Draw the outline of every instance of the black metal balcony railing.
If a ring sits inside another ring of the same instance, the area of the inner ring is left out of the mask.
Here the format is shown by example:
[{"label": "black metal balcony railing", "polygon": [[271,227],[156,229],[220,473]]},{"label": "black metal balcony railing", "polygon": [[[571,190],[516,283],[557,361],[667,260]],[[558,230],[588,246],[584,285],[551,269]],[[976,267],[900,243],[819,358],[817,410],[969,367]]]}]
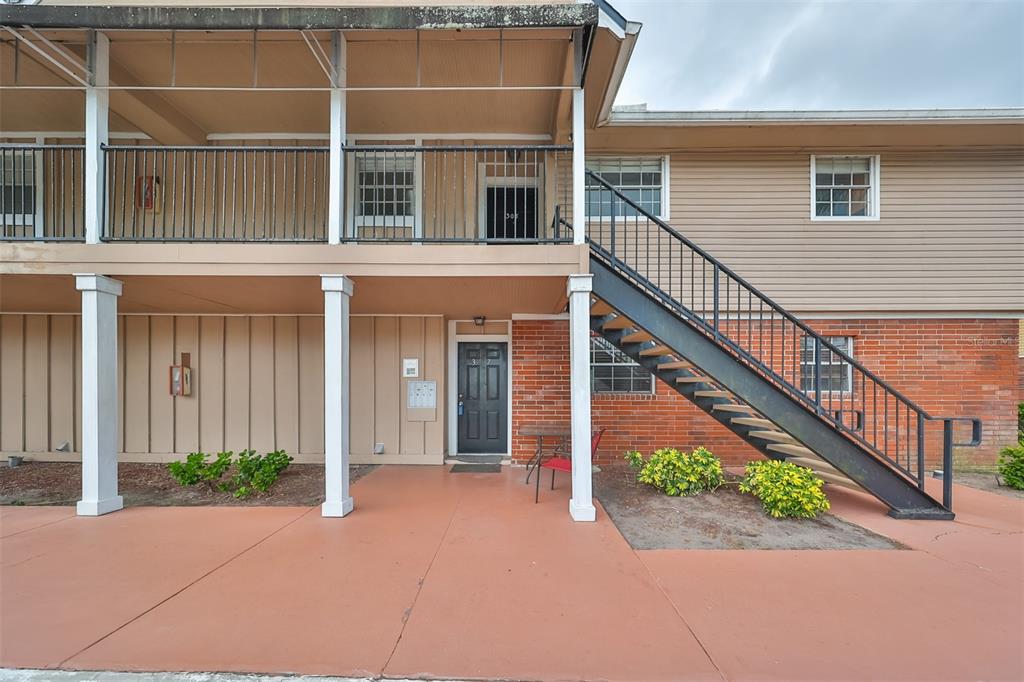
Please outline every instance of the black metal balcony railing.
[{"label": "black metal balcony railing", "polygon": [[2,145],[0,149],[0,239],[14,241],[82,241],[84,237],[84,145]]},{"label": "black metal balcony railing", "polygon": [[[570,148],[561,146],[515,147],[443,147],[376,146],[346,148],[347,171],[342,194],[345,230],[340,239],[350,242],[557,242],[572,239],[560,220],[560,206],[570,201]],[[110,147],[105,148],[107,195],[105,239],[115,241],[216,241],[297,242],[326,240],[329,186],[328,149],[323,147]]]},{"label": "black metal balcony railing", "polygon": [[[347,146],[340,198],[343,213],[340,239],[345,242],[512,243],[559,243],[573,240],[567,217],[572,201],[571,146]],[[141,242],[327,242],[330,186],[328,147],[292,146],[106,146],[102,146],[103,241]],[[84,240],[84,145],[29,145],[3,147],[0,159],[0,240]]]},{"label": "black metal balcony railing", "polygon": [[571,146],[351,146],[346,149],[348,180],[347,212],[345,241],[372,242],[414,242],[551,243],[571,240],[571,233],[560,218],[563,208],[571,203]]},{"label": "black metal balcony railing", "polygon": [[288,242],[325,241],[328,203],[328,149],[320,147],[219,147],[105,146],[106,224],[104,239],[111,241],[206,242]]}]

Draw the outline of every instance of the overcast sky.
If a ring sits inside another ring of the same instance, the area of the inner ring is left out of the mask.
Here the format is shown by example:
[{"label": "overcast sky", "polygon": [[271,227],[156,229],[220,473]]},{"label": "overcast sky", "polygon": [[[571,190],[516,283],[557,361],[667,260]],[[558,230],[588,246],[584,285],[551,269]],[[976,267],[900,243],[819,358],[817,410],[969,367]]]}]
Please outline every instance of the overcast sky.
[{"label": "overcast sky", "polygon": [[889,0],[882,2],[863,0],[611,0],[612,5],[628,18],[644,24],[616,104],[647,103],[651,109],[809,109],[958,108],[1024,106],[1024,0]]}]

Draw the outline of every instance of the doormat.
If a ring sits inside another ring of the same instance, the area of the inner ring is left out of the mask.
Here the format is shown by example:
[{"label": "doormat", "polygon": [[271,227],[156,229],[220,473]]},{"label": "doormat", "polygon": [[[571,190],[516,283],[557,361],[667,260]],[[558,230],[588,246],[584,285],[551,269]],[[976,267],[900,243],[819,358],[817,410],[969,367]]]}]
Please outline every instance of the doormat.
[{"label": "doormat", "polygon": [[459,463],[452,466],[450,470],[451,473],[501,473],[501,465],[496,463],[494,464],[471,464]]},{"label": "doormat", "polygon": [[453,458],[459,462],[471,464],[494,464],[499,463],[506,457],[503,455],[484,455],[465,454],[461,455],[457,455]]}]

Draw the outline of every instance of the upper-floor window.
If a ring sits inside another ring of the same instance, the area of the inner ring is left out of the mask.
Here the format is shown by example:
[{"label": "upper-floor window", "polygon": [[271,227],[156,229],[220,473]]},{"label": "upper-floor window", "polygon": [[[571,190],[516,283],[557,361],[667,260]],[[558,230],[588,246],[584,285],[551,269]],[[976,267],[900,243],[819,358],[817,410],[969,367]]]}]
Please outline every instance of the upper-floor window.
[{"label": "upper-floor window", "polygon": [[40,179],[37,172],[41,170],[36,151],[20,149],[0,149],[0,226],[31,226],[35,224],[37,209],[40,204],[37,190]]},{"label": "upper-floor window", "polygon": [[[586,160],[586,168],[598,175],[647,212],[662,219],[668,218],[666,184],[667,176],[667,161],[665,157],[654,156],[650,157],[593,157]],[[632,206],[618,199],[614,200],[612,194],[596,181],[588,177],[586,185],[586,208],[588,217],[608,217],[636,216],[640,213]]]},{"label": "upper-floor window", "polygon": [[646,369],[602,337],[591,336],[591,388],[593,393],[623,393],[650,394],[653,390],[653,375]]},{"label": "upper-floor window", "polygon": [[879,215],[879,156],[811,156],[812,213],[812,220],[856,220],[877,219]]},{"label": "upper-floor window", "polygon": [[[848,392],[852,383],[852,364],[826,346],[820,346],[820,392]],[[802,336],[800,364],[801,376],[801,390],[812,393],[815,389],[815,374],[818,367],[817,350],[819,346],[813,336]],[[853,358],[853,338],[846,336],[830,336],[825,339],[848,356]]]},{"label": "upper-floor window", "polygon": [[416,195],[415,169],[416,158],[414,153],[368,152],[364,154],[357,154],[355,161],[355,205],[354,218],[357,226],[383,226],[412,227],[415,219]]}]

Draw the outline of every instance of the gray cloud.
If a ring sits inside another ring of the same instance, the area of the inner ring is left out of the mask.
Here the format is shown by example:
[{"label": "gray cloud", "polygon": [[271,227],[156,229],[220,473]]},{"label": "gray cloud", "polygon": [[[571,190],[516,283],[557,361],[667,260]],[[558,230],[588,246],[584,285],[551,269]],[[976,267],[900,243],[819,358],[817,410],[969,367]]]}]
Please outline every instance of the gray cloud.
[{"label": "gray cloud", "polygon": [[612,4],[628,18],[645,24],[617,100],[618,105],[645,102],[653,109],[816,109],[1024,107],[1024,0],[891,0],[886,2],[837,0],[744,1],[728,0],[612,0]]}]

